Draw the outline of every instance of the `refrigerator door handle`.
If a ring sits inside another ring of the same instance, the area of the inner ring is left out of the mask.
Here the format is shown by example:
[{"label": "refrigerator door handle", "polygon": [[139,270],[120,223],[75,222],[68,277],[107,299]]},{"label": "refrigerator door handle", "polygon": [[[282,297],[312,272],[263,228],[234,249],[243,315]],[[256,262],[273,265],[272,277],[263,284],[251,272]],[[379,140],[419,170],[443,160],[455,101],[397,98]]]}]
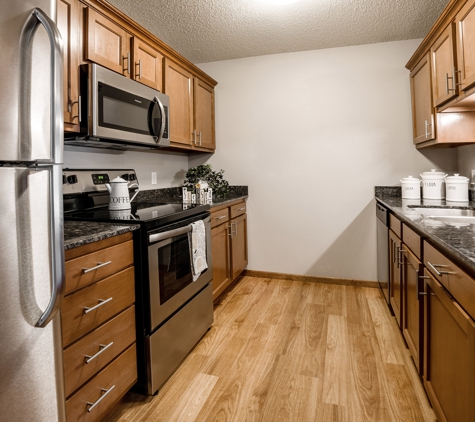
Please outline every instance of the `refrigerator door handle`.
[{"label": "refrigerator door handle", "polygon": [[58,311],[64,297],[65,285],[65,272],[63,222],[64,221],[63,212],[62,189],[62,165],[53,165],[46,167],[39,167],[43,169],[49,168],[50,172],[50,194],[51,202],[50,206],[51,218],[51,250],[52,260],[51,264],[52,286],[51,299],[46,309],[40,318],[37,323],[37,327],[44,327],[48,324]]},{"label": "refrigerator door handle", "polygon": [[[49,37],[51,50],[51,115],[50,119],[51,135],[51,155],[50,159],[44,160],[38,160],[39,163],[50,164],[63,163],[63,129],[64,125],[63,114],[63,49],[61,36],[57,27],[50,17],[39,8],[35,8],[25,23],[21,37],[21,45],[24,52],[28,52],[31,48],[35,32],[40,24],[43,25]],[[21,126],[27,133],[23,134],[20,138],[23,144],[21,147],[24,152],[28,153],[31,149],[31,137],[30,133],[31,129],[31,125],[29,113],[29,97],[30,99],[29,87],[24,86],[22,93],[22,100],[26,102],[27,107],[22,109],[20,115],[23,120]],[[31,71],[31,61],[22,67],[23,76],[22,81],[29,81],[28,74]]]}]

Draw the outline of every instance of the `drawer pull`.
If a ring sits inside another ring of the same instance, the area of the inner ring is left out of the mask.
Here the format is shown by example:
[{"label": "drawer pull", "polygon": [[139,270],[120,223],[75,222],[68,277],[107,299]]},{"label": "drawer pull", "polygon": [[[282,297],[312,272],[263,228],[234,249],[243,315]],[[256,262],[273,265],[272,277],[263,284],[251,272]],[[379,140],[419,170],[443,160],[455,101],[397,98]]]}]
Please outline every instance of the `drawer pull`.
[{"label": "drawer pull", "polygon": [[98,304],[93,307],[84,307],[84,313],[86,314],[95,310],[107,303],[111,301],[113,298],[111,297],[105,300],[101,299],[100,299]]},{"label": "drawer pull", "polygon": [[115,385],[114,385],[108,389],[105,389],[101,388],[101,390],[103,393],[102,395],[95,403],[87,402],[87,405],[90,406],[87,410],[89,412],[91,412],[97,404],[98,405],[115,387]]},{"label": "drawer pull", "polygon": [[83,274],[85,274],[100,268],[105,266],[111,264],[112,261],[108,261],[108,262],[101,263],[99,262],[95,267],[89,268],[83,268]]},{"label": "drawer pull", "polygon": [[445,268],[449,266],[445,265],[437,264],[432,264],[429,262],[427,262],[428,266],[435,272],[437,276],[441,276],[445,274],[457,274],[454,272],[444,271],[440,271],[435,267],[440,267]]},{"label": "drawer pull", "polygon": [[100,350],[95,354],[93,356],[85,355],[86,360],[85,361],[86,364],[90,363],[90,362],[96,358],[103,352],[113,345],[114,343],[112,342],[107,345],[100,344]]},{"label": "drawer pull", "polygon": [[223,216],[215,217],[214,216],[215,219],[220,220],[226,218],[226,215],[221,215]]},{"label": "drawer pull", "polygon": [[245,207],[242,207],[237,210],[238,211],[242,211],[246,209]]}]

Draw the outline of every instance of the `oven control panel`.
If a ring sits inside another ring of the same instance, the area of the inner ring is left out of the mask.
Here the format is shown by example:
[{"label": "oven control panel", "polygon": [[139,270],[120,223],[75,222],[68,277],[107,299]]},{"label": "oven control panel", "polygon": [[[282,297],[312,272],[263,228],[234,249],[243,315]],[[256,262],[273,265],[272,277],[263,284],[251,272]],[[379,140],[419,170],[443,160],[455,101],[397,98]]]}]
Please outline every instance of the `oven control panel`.
[{"label": "oven control panel", "polygon": [[63,169],[63,195],[70,195],[94,192],[107,192],[106,184],[115,178],[120,177],[125,180],[130,182],[139,183],[134,169],[130,169]]}]

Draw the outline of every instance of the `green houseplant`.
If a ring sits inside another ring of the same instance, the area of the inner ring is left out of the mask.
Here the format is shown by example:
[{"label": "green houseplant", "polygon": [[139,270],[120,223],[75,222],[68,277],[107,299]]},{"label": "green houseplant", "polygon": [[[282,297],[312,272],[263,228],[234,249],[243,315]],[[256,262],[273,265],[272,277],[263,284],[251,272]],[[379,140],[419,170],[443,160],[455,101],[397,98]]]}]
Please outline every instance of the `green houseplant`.
[{"label": "green houseplant", "polygon": [[224,169],[217,172],[212,170],[211,164],[204,164],[189,169],[185,175],[185,179],[182,186],[192,190],[199,188],[199,182],[206,182],[209,187],[213,189],[213,196],[219,198],[227,197],[229,193],[229,184],[223,177]]}]

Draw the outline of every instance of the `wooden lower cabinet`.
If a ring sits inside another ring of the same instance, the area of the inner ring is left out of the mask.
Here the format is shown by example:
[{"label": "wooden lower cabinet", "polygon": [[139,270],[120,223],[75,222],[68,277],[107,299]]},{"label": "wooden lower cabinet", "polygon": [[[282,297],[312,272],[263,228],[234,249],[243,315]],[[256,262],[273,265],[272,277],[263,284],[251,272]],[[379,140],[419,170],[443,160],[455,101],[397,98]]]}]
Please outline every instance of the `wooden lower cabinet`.
[{"label": "wooden lower cabinet", "polygon": [[423,347],[422,337],[423,329],[423,295],[420,293],[424,291],[420,276],[422,275],[423,269],[422,264],[416,256],[411,252],[407,246],[403,244],[402,278],[403,280],[403,306],[402,331],[418,372],[422,375],[423,361],[422,349]]},{"label": "wooden lower cabinet", "polygon": [[211,228],[213,263],[213,300],[217,299],[221,294],[233,281],[237,279],[242,272],[247,266],[248,261],[247,234],[247,218],[245,201],[241,200],[228,206],[220,206],[215,209],[211,208]]},{"label": "wooden lower cabinet", "polygon": [[425,269],[425,294],[424,348],[424,372],[423,381],[426,391],[439,422],[473,422],[475,418],[475,323],[453,299],[446,292],[442,285]]},{"label": "wooden lower cabinet", "polygon": [[121,235],[66,251],[66,295],[61,307],[62,330],[67,422],[86,421],[100,421],[109,413],[112,408],[137,380],[135,310],[135,289],[132,233]]},{"label": "wooden lower cabinet", "polygon": [[389,232],[389,247],[390,255],[389,253],[390,260],[389,265],[390,289],[389,293],[390,297],[390,303],[396,318],[397,322],[400,328],[402,324],[402,282],[401,273],[400,254],[402,243],[400,238],[391,230]]}]

